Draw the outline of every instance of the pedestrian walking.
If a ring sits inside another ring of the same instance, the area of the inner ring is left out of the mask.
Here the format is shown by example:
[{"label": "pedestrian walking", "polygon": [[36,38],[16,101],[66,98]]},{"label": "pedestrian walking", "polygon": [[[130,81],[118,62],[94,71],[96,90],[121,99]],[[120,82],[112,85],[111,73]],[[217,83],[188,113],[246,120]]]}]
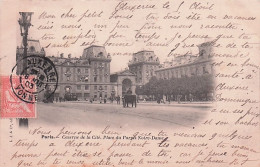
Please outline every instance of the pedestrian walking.
[{"label": "pedestrian walking", "polygon": [[120,104],[120,96],[118,95],[116,99],[117,100],[117,104]]},{"label": "pedestrian walking", "polygon": [[182,95],[177,95],[178,104],[179,102],[180,104],[181,100]]},{"label": "pedestrian walking", "polygon": [[190,92],[189,97],[190,102],[194,101],[193,100],[193,96]]}]

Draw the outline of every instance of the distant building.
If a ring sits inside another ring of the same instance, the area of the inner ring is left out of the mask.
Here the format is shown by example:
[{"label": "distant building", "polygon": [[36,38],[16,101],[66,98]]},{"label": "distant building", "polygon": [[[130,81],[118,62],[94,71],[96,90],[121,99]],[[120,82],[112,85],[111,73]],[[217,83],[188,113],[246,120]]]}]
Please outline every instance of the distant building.
[{"label": "distant building", "polygon": [[155,71],[157,79],[161,79],[179,78],[183,77],[198,76],[205,75],[213,73],[212,65],[212,57],[210,53],[212,52],[212,48],[210,44],[210,42],[206,42],[199,45],[198,44],[199,52],[199,56],[187,55],[180,56],[176,57],[171,61],[166,61],[162,66],[162,67]]},{"label": "distant building", "polygon": [[110,97],[111,93],[110,79],[110,65],[111,59],[110,55],[106,52],[105,48],[101,46],[97,46],[93,45],[83,50],[83,55],[78,58],[74,57],[72,58],[70,54],[65,58],[63,54],[60,55],[60,57],[49,57],[54,63],[58,72],[59,80],[58,87],[55,93],[55,98],[60,97],[64,98],[66,93],[76,97],[80,100],[84,100],[92,98],[98,99],[101,97],[102,99]]},{"label": "distant building", "polygon": [[[130,89],[135,94],[135,87],[145,85],[154,76],[160,79],[168,79],[174,77],[178,78],[183,77],[187,77],[197,75],[204,75],[212,73],[212,69],[211,64],[212,58],[210,55],[212,49],[208,43],[199,44],[199,56],[187,55],[175,57],[172,61],[167,61],[161,66],[159,59],[155,54],[154,51],[140,51],[133,54],[132,58],[129,62],[128,67],[124,70],[111,74],[110,73],[110,68],[111,56],[106,51],[105,47],[93,45],[84,49],[81,57],[73,57],[70,53],[66,58],[63,53],[58,56],[47,56],[55,65],[58,75],[58,86],[54,95],[54,99],[64,98],[68,97],[80,100],[86,100],[95,99],[95,100],[119,96],[121,97]],[[38,40],[28,40],[28,51],[27,56],[32,55],[45,56],[45,52]],[[17,47],[16,60],[18,61],[23,58],[23,46]],[[23,64],[19,64],[17,69],[17,73],[20,73],[23,68]],[[39,101],[43,99],[43,92],[38,97]]]},{"label": "distant building", "polygon": [[127,69],[111,74],[111,80],[112,92],[113,90],[115,95],[119,95],[121,96],[126,94],[129,89],[135,94],[136,84],[136,75],[129,70]]},{"label": "distant building", "polygon": [[136,75],[136,84],[139,85],[143,85],[149,82],[150,78],[153,76],[155,76],[155,71],[159,69],[159,65],[160,63],[159,59],[154,53],[154,51],[140,51],[138,52],[133,54],[132,60],[128,63],[129,71]]},{"label": "distant building", "polygon": [[[27,52],[27,56],[35,55],[38,56],[45,56],[45,52],[43,48],[41,46],[39,40],[36,40],[28,39],[27,43],[28,43],[27,49],[28,48]],[[23,60],[24,54],[24,47],[22,42],[21,46],[18,46],[16,52],[16,62],[19,62],[22,58]],[[25,64],[21,63],[18,63],[17,65],[17,69],[16,73],[19,74],[21,74],[22,70],[24,69],[23,66]]]}]

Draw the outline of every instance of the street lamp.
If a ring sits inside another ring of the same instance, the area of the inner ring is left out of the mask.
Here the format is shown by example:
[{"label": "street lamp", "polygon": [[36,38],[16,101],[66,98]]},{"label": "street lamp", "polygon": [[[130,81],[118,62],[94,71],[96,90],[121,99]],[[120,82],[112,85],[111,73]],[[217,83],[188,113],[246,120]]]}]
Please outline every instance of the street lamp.
[{"label": "street lamp", "polygon": [[[34,12],[19,12],[20,16],[21,16],[18,21],[18,22],[20,26],[21,35],[23,38],[24,51],[23,56],[25,58],[27,55],[27,44],[28,46],[27,39],[29,27],[31,26],[31,17],[33,13]],[[28,127],[28,119],[19,119],[19,126],[22,127]],[[26,59],[23,59],[23,68],[21,69],[25,69],[25,68],[27,65],[27,61]],[[24,75],[28,74],[27,73],[27,71],[24,71]]]},{"label": "street lamp", "polygon": [[111,98],[114,99],[115,97],[115,89],[113,87],[111,93]]},{"label": "street lamp", "polygon": [[[23,38],[24,51],[24,55],[22,56],[26,57],[27,55],[27,51],[28,47],[27,49],[28,43],[27,44],[28,31],[29,29],[32,24],[31,23],[31,17],[33,13],[34,12],[19,12],[20,16],[21,16],[18,21],[18,22],[20,26],[21,35]],[[24,61],[24,65],[26,66],[26,61]]]},{"label": "street lamp", "polygon": [[98,90],[100,101],[100,103],[102,103],[101,98],[102,100],[102,92],[104,92],[103,87],[101,85]]}]

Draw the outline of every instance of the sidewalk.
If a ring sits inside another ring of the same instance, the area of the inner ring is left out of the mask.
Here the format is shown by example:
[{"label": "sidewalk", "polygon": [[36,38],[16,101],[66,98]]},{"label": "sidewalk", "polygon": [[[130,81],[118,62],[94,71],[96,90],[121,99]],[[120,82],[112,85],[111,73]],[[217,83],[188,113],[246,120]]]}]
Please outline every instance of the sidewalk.
[{"label": "sidewalk", "polygon": [[214,102],[209,102],[205,101],[199,102],[181,102],[179,103],[175,101],[169,102],[171,103],[167,102],[158,104],[157,102],[153,101],[148,101],[144,102],[142,101],[136,104],[143,105],[154,105],[161,106],[159,105],[164,106],[169,106],[184,107],[200,107],[200,108],[202,107],[209,108],[214,106]]},{"label": "sidewalk", "polygon": [[[170,105],[169,102],[163,103],[158,104],[156,101],[145,101],[147,102],[142,101],[136,104],[138,105],[136,106],[141,105],[160,106],[163,107],[167,106],[186,107],[194,107],[205,108],[209,108],[214,106],[214,102],[209,102],[205,101],[201,102],[183,102],[179,103],[175,101],[170,102]],[[106,103],[100,103],[99,101],[95,101],[91,103],[88,101],[67,101],[65,102],[61,102],[62,103],[80,103],[95,104],[106,105],[113,104],[111,105],[117,105],[116,101],[115,101],[112,103],[109,101]],[[119,104],[122,105],[122,102]],[[57,102],[57,103],[61,103],[59,102]],[[54,103],[56,103],[55,101]]]}]

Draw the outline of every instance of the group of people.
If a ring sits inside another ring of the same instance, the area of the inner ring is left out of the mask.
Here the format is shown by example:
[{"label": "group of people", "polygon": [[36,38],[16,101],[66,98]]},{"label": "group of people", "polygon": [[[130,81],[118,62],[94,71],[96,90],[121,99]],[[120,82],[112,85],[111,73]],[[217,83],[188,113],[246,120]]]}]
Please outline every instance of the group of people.
[{"label": "group of people", "polygon": [[[115,102],[113,101],[116,100],[118,105],[119,103],[120,105],[120,101],[121,99],[119,95],[115,97],[110,97],[108,100],[110,100],[111,103]],[[103,104],[107,103],[107,99],[107,98],[102,99],[102,97],[99,97],[99,103],[105,103]],[[90,99],[90,103],[93,103],[95,100],[95,98],[93,97],[91,98]]]},{"label": "group of people", "polygon": [[[123,100],[124,100],[122,96],[122,100],[121,98],[118,94],[116,97],[110,97],[108,100],[112,101],[111,102],[112,104],[115,99],[118,105],[119,103],[120,105],[120,101]],[[98,101],[100,102],[98,103],[105,103],[103,104],[107,103],[107,102],[107,98],[103,98],[100,96]],[[64,98],[60,97],[56,97],[56,102],[61,102],[67,100]],[[131,88],[129,88],[126,93],[126,94],[131,95],[132,93],[132,92]],[[92,96],[89,100],[90,103],[93,103],[96,99],[93,97]]]},{"label": "group of people", "polygon": [[56,99],[56,102],[60,102],[64,101],[65,103],[65,98],[59,97],[54,98]]},{"label": "group of people", "polygon": [[[181,99],[184,98],[184,101],[188,101],[193,102],[194,100],[194,96],[190,93],[188,97],[185,95],[183,98],[183,95],[179,94],[176,96],[176,99],[178,103],[181,103]],[[166,104],[164,103],[169,102],[170,105],[171,100],[172,99],[168,97],[167,99],[165,95],[163,98],[158,97],[157,99],[157,103],[159,104],[162,103]]]}]

